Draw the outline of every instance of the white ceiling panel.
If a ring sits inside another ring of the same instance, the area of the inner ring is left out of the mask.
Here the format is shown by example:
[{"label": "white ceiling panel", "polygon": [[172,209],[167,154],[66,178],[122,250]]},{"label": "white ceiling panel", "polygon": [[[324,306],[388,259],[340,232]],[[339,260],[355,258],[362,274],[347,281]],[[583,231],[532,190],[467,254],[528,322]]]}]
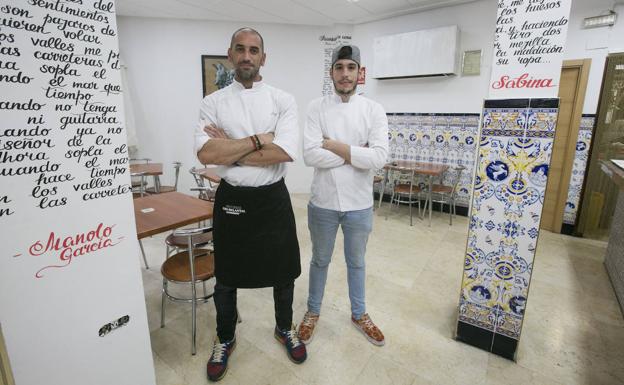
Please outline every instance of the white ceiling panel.
[{"label": "white ceiling panel", "polygon": [[400,11],[413,6],[406,0],[386,0],[382,2],[375,0],[359,0],[356,5],[368,11],[371,15],[380,14],[385,14],[391,12]]},{"label": "white ceiling panel", "polygon": [[308,7],[303,6],[293,1],[275,0],[264,0],[260,1],[256,0],[235,0],[238,2],[251,7],[254,9],[260,7],[265,12],[273,15],[277,15],[282,19],[284,23],[306,24],[319,25],[327,25],[332,24],[325,15]]},{"label": "white ceiling panel", "polygon": [[[172,0],[126,0],[122,1],[117,1],[118,13],[124,16],[123,9],[127,6],[136,12],[139,10],[144,10],[144,17],[157,17],[187,19],[212,20],[235,20],[234,18],[230,18],[226,15],[212,12],[206,9],[200,9],[194,6]],[[127,16],[142,16],[140,15],[132,14]]]},{"label": "white ceiling panel", "polygon": [[354,24],[384,19],[390,17],[474,1],[477,0],[362,0],[351,2],[343,0],[182,0],[116,0],[118,14],[124,16],[173,18],[206,20],[273,23],[283,23],[309,25]]},{"label": "white ceiling panel", "polygon": [[372,16],[371,13],[360,7],[355,3],[348,2],[345,0],[316,0],[312,1],[298,0],[292,0],[303,6],[307,7],[320,13],[326,15],[327,18],[334,20],[338,23],[356,23],[358,19]]},{"label": "white ceiling panel", "polygon": [[[174,0],[175,2],[193,7],[198,11],[205,11],[215,13],[221,15],[229,20],[245,21],[267,23],[283,23],[287,21],[287,18],[283,18],[278,15],[274,15],[264,12],[261,7],[251,7],[233,0],[223,0],[217,1],[211,0],[207,1],[201,0]],[[164,0],[168,2],[173,0]]]}]

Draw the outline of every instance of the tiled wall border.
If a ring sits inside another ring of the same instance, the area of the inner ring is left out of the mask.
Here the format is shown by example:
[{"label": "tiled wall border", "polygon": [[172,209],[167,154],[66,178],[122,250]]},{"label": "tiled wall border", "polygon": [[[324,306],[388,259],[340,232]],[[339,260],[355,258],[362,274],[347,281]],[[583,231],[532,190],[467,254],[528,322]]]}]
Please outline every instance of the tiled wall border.
[{"label": "tiled wall border", "polygon": [[[388,113],[389,133],[389,155],[390,161],[399,160],[409,160],[447,164],[452,167],[462,165],[468,170],[463,173],[458,186],[458,193],[456,202],[458,206],[468,207],[472,188],[472,180],[480,114],[476,113]],[[443,179],[443,184],[451,185],[450,173]],[[387,186],[385,193],[391,194],[390,186]]]}]

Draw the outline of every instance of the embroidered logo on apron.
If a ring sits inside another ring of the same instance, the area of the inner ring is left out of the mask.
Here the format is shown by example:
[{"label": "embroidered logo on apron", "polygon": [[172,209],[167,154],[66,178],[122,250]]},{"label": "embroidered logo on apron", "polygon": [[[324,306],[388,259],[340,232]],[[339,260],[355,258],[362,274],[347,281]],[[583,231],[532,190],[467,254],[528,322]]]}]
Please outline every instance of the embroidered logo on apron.
[{"label": "embroidered logo on apron", "polygon": [[225,205],[227,206],[223,206],[222,208],[225,213],[229,215],[237,215],[244,214],[246,213],[245,209],[240,206]]}]

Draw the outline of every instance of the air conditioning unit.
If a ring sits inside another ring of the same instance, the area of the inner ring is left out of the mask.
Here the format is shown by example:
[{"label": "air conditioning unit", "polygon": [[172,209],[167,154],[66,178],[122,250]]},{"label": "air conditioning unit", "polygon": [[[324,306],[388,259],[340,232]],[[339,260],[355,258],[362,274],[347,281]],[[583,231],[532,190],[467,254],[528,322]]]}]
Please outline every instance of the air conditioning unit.
[{"label": "air conditioning unit", "polygon": [[417,77],[447,76],[457,74],[458,66],[459,28],[455,25],[379,37],[374,39],[374,65],[372,77],[378,79],[387,79]]}]

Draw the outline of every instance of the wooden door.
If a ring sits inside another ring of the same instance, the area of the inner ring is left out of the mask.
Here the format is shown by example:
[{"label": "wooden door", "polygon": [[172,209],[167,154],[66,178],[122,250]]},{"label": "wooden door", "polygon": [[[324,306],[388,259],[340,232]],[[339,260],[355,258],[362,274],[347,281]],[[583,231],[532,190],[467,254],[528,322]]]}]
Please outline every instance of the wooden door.
[{"label": "wooden door", "polygon": [[542,215],[541,228],[553,232],[560,233],[563,220],[563,216],[568,194],[568,190],[575,156],[576,146],[587,82],[590,63],[590,59],[576,60],[564,61],[560,81],[559,92],[560,104],[550,165]]}]

